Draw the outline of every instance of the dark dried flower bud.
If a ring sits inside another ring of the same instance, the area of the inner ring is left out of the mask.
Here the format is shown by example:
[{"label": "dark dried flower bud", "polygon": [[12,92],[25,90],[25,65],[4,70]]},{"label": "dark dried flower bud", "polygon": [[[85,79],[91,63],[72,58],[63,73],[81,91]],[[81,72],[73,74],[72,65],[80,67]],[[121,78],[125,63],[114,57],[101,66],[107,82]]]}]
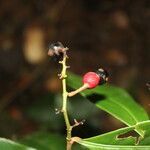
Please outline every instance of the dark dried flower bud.
[{"label": "dark dried flower bud", "polygon": [[64,52],[65,52],[65,49],[61,42],[58,42],[50,44],[48,52],[48,55],[53,58],[54,58],[55,61],[59,61],[62,60]]},{"label": "dark dried flower bud", "polygon": [[146,84],[146,85],[150,91],[150,82],[149,82],[147,83]]},{"label": "dark dried flower bud", "polygon": [[109,75],[107,71],[101,68],[100,69],[99,68],[97,72],[96,72],[98,76],[100,76],[101,79],[99,84],[101,85],[107,82],[108,80]]}]

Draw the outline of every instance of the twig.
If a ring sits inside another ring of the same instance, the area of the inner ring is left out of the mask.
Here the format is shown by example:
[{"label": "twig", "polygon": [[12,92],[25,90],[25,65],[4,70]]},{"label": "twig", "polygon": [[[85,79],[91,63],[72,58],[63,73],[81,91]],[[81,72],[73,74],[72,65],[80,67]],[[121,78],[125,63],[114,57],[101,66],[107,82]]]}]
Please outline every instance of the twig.
[{"label": "twig", "polygon": [[67,111],[67,99],[68,93],[66,89],[66,80],[67,76],[66,72],[67,68],[66,62],[67,56],[66,52],[64,52],[63,59],[61,62],[58,63],[62,64],[62,70],[61,74],[60,79],[62,79],[63,94],[62,95],[63,99],[63,103],[62,110],[66,126],[67,134],[67,138],[66,136],[67,142],[67,150],[71,150],[71,142],[70,144],[71,139],[71,135],[72,127],[71,127]]},{"label": "twig", "polygon": [[67,139],[67,145],[66,149],[69,150],[71,150],[72,144],[73,144],[72,139],[72,130],[75,126],[76,127],[80,125],[83,125],[84,121],[84,120],[80,122],[78,122],[75,118],[74,121],[74,125],[71,125],[69,119],[67,109],[67,99],[69,95],[68,94],[66,87],[66,79],[67,77],[66,70],[70,67],[66,65],[66,61],[68,57],[66,53],[66,51],[69,49],[67,48],[62,49],[64,50],[63,53],[63,60],[59,62],[62,66],[62,70],[60,76],[59,74],[59,78],[62,80],[63,94],[62,92],[63,102],[62,109],[61,111],[63,114],[66,126],[67,134],[66,141]]}]

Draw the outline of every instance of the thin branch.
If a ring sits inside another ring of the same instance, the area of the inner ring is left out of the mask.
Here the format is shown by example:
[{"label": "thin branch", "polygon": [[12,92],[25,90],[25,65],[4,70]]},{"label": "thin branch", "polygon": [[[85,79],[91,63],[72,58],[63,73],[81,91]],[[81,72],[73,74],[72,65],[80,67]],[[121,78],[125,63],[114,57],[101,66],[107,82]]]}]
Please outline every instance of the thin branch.
[{"label": "thin branch", "polygon": [[67,138],[66,136],[67,142],[67,150],[71,150],[71,145],[70,140],[71,142],[71,137],[72,127],[71,127],[68,115],[67,108],[67,101],[68,93],[66,87],[66,80],[67,76],[66,71],[68,67],[67,67],[66,63],[67,55],[65,50],[63,57],[63,60],[60,62],[58,63],[62,64],[62,70],[61,74],[60,79],[62,79],[63,94],[62,95],[63,99],[63,103],[62,110],[66,126],[67,134]]}]

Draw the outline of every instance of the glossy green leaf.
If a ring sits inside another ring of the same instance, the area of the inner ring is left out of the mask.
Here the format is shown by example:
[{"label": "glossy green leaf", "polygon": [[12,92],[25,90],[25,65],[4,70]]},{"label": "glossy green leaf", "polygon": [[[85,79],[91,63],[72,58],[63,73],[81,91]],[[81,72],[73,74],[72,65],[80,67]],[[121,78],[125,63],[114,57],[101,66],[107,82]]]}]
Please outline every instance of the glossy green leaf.
[{"label": "glossy green leaf", "polygon": [[[149,118],[147,114],[143,108],[135,102],[131,96],[124,90],[120,88],[110,85],[101,85],[103,86],[99,86],[93,89],[83,91],[82,93],[81,91],[81,95],[88,99],[92,102],[99,108],[107,112],[127,125],[130,126],[137,124],[139,122],[149,120]],[[74,89],[75,89],[79,88],[82,84],[81,79],[80,77],[72,73],[69,73],[68,75],[67,82],[68,86],[69,86]],[[144,133],[138,129],[137,132],[142,135]]]},{"label": "glossy green leaf", "polygon": [[28,136],[22,140],[21,139],[21,143],[22,143],[29,146],[34,147],[38,150],[65,150],[65,137],[63,137],[59,135],[50,134],[43,132],[39,132]]},{"label": "glossy green leaf", "polygon": [[36,150],[36,149],[29,147],[26,146],[12,141],[4,138],[0,138],[0,150]]},{"label": "glossy green leaf", "polygon": [[[97,136],[86,139],[85,139],[78,141],[80,144],[86,147],[91,150],[127,150],[149,150],[150,148],[150,140],[147,139],[150,139],[150,131],[149,129],[150,125],[150,121],[144,121],[142,122],[141,122],[136,125],[129,127],[123,128],[110,132]],[[129,137],[120,137],[118,136],[123,135],[126,133],[135,129],[137,128],[140,128],[144,133],[144,138],[136,137],[134,137],[130,135],[127,136]]]}]

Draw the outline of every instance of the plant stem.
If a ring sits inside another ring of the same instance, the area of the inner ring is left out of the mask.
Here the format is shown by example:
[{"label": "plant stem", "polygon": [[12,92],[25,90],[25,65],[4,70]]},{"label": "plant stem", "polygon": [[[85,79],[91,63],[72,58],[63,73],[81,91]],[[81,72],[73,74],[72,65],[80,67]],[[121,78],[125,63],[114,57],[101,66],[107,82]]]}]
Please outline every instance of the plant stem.
[{"label": "plant stem", "polygon": [[71,150],[71,142],[70,144],[71,139],[72,125],[71,127],[70,123],[67,110],[67,101],[68,93],[66,89],[66,76],[67,78],[66,69],[67,69],[66,62],[67,56],[65,51],[63,58],[63,59],[60,63],[62,64],[62,68],[61,77],[62,81],[63,93],[62,95],[63,99],[63,103],[62,110],[66,126],[67,134],[66,141],[67,139],[67,150]]}]

